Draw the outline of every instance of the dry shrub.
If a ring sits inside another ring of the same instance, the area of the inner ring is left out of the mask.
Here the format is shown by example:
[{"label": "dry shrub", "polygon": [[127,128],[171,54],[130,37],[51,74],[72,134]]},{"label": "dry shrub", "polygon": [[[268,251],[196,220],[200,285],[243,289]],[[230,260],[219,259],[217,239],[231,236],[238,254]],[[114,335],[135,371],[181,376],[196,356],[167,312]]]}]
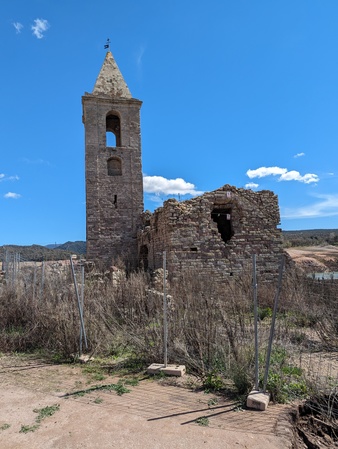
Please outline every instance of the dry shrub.
[{"label": "dry shrub", "polygon": [[336,351],[338,348],[338,284],[337,280],[328,280],[324,281],[312,280],[308,280],[309,284],[312,291],[314,300],[312,306],[316,312],[316,328],[319,336],[325,349],[331,351]]},{"label": "dry shrub", "polygon": [[[250,296],[250,276],[243,276],[242,280],[232,281],[221,285],[211,278],[192,271],[181,274],[180,279],[170,285],[168,299],[168,321],[169,362],[184,363],[191,369],[203,375],[213,370],[229,370],[235,364],[243,366],[243,361],[251,351],[252,343],[252,300]],[[131,350],[147,362],[163,361],[163,294],[152,288],[149,276],[143,272],[136,272],[125,275],[123,271],[110,275],[105,275],[95,270],[86,276],[84,317],[89,351],[114,354]],[[78,351],[80,322],[76,299],[69,272],[56,276],[51,274],[45,277],[43,291],[38,283],[32,287],[32,277],[13,286],[3,286],[0,292],[1,347],[5,351],[24,351],[42,349],[68,357]]]},{"label": "dry shrub", "polygon": [[[254,362],[254,336],[252,274],[249,270],[239,278],[230,278],[220,283],[209,275],[193,270],[182,272],[179,279],[171,280],[168,285],[168,347],[169,363],[181,363],[211,383],[216,379],[219,386],[219,377],[233,379],[239,391],[244,392],[253,384]],[[84,317],[89,352],[120,357],[134,355],[146,363],[163,362],[163,296],[159,279],[154,289],[150,276],[143,272],[131,272],[127,274],[123,270],[102,273],[95,269],[86,275]],[[69,268],[66,272],[46,274],[43,287],[39,282],[32,286],[33,277],[28,274],[14,285],[3,285],[0,291],[0,344],[3,351],[25,351],[41,349],[67,357],[78,353],[80,324],[78,307]],[[328,310],[334,310],[335,298],[317,289],[296,271],[287,271],[284,277],[274,341],[291,352],[306,340],[306,331],[309,325],[316,324],[319,334],[326,341],[328,335],[337,335],[337,329],[333,327],[334,320],[328,321]],[[259,336],[260,348],[266,348],[270,327],[270,316],[276,289],[275,285],[258,285],[258,300],[262,311]],[[305,331],[300,334],[299,327]]]},{"label": "dry shrub", "polygon": [[187,271],[181,274],[181,278],[171,286],[173,301],[170,330],[172,334],[171,339],[172,344],[171,351],[176,359],[187,365],[190,369],[199,374],[209,382],[211,375],[216,380],[218,375],[236,380],[241,390],[246,389],[252,381],[253,353],[253,316],[251,279],[249,273],[245,273],[240,280],[231,278],[226,282],[221,283],[207,274],[203,275],[197,271]]},{"label": "dry shrub", "polygon": [[[0,288],[0,321],[1,325],[0,344],[2,351],[26,351],[43,350],[68,358],[78,352],[79,336],[79,315],[77,303],[75,300],[74,287],[70,280],[69,267],[66,272],[46,273],[43,284],[40,279],[35,278],[33,284],[33,277],[29,275],[28,270],[24,268],[17,278],[15,284],[9,283]],[[88,311],[87,316],[88,333],[96,333],[95,319],[91,322],[91,317]]]}]

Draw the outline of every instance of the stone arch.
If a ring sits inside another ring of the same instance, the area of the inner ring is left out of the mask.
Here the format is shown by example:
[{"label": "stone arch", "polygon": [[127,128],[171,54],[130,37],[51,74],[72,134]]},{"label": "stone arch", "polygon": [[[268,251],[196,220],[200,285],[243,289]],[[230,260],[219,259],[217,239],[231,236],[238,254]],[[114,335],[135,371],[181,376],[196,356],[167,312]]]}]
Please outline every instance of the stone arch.
[{"label": "stone arch", "polygon": [[[111,111],[107,113],[106,118],[106,143],[111,141],[111,132],[115,137],[115,145],[112,146],[120,147],[121,145],[121,122],[119,114],[114,111]],[[110,145],[105,145],[108,146]]]}]

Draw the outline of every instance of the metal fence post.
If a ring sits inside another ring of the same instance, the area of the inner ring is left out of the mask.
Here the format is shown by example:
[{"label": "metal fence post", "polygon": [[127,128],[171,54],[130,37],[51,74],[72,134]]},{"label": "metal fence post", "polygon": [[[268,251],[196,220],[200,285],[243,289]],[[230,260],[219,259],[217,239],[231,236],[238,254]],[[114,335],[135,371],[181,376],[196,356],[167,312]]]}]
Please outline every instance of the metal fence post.
[{"label": "metal fence post", "polygon": [[166,285],[166,251],[163,251],[163,322],[164,344],[164,367],[167,367],[168,359],[168,343],[167,345],[168,333],[167,312],[167,306]]},{"label": "metal fence post", "polygon": [[284,256],[281,256],[281,260],[279,269],[279,273],[277,289],[274,301],[274,306],[272,320],[270,330],[270,334],[267,354],[265,372],[263,386],[263,391],[265,394],[266,390],[267,382],[269,370],[270,360],[271,354],[272,344],[274,333],[276,316],[277,312],[278,305],[281,287],[284,264]]},{"label": "metal fence post", "polygon": [[[84,315],[84,265],[82,261],[80,266],[81,268],[81,301],[82,315]],[[83,337],[82,326],[80,326],[80,335],[79,348],[80,356],[82,353],[82,343]]]},{"label": "metal fence post", "polygon": [[79,312],[80,317],[80,321],[86,350],[88,349],[87,340],[84,324],[83,315],[83,311],[81,306],[81,302],[79,294],[78,289],[74,267],[72,257],[70,256],[71,271],[72,273],[75,290]]},{"label": "metal fence post", "polygon": [[46,262],[42,261],[41,272],[41,282],[40,299],[44,298],[43,297],[44,285],[44,277],[45,267],[45,263]]},{"label": "metal fence post", "polygon": [[253,288],[254,310],[254,324],[255,356],[255,390],[258,391],[259,387],[259,362],[258,339],[258,312],[257,295],[257,291],[256,268],[256,256],[255,253],[252,257],[253,271]]},{"label": "metal fence post", "polygon": [[33,274],[33,300],[35,299],[35,295],[36,283],[36,270],[37,266],[35,261],[34,265]]}]

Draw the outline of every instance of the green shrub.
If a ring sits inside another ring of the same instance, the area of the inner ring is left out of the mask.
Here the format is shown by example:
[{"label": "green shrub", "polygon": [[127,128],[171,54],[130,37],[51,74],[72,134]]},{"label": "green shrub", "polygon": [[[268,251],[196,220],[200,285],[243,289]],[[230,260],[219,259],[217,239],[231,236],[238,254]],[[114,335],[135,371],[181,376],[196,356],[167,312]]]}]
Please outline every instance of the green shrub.
[{"label": "green shrub", "polygon": [[258,307],[257,312],[259,320],[264,320],[266,318],[271,318],[272,316],[272,309],[270,307],[266,307],[264,308]]},{"label": "green shrub", "polygon": [[253,380],[248,371],[245,367],[243,367],[237,366],[232,372],[232,379],[235,387],[239,395],[243,395],[246,394],[252,389],[253,385]]},{"label": "green shrub", "polygon": [[219,374],[214,371],[211,371],[211,372],[207,374],[203,380],[203,387],[207,390],[214,391],[218,391],[224,388],[224,384],[223,380]]}]

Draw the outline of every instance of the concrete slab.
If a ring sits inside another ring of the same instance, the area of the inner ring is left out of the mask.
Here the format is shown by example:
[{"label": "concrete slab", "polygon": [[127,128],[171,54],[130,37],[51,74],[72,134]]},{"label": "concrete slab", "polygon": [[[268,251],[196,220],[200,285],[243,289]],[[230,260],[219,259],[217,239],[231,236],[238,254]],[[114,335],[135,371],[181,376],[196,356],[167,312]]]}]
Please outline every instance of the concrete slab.
[{"label": "concrete slab", "polygon": [[253,390],[252,390],[248,396],[247,398],[247,402],[246,404],[248,408],[264,411],[267,409],[270,399],[270,395],[268,392],[264,393],[263,391]]},{"label": "concrete slab", "polygon": [[147,373],[150,374],[158,374],[162,372],[167,375],[175,376],[179,377],[183,376],[186,372],[186,367],[183,365],[173,365],[173,364],[165,366],[164,364],[152,363],[147,369]]},{"label": "concrete slab", "polygon": [[186,372],[186,367],[183,365],[167,365],[167,367],[163,367],[161,370],[161,372],[165,373],[167,375],[175,376],[179,377],[183,376]]}]

